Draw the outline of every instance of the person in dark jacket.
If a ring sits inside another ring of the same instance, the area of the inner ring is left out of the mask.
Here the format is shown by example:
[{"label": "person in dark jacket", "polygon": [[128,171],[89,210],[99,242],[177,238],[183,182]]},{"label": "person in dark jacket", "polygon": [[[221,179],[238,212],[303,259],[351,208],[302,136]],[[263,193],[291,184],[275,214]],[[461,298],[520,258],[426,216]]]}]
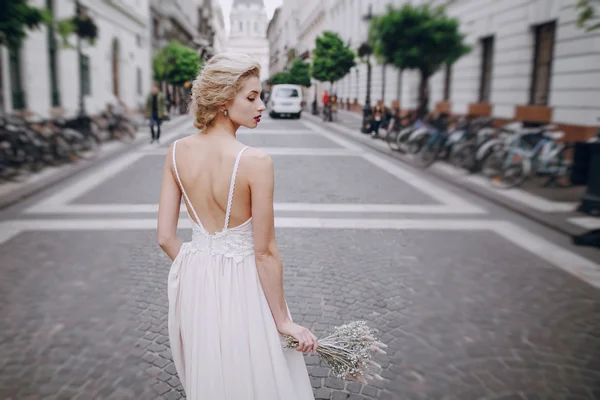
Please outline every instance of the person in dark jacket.
[{"label": "person in dark jacket", "polygon": [[154,81],[151,92],[147,98],[145,110],[145,115],[150,121],[150,127],[152,136],[151,143],[159,142],[161,130],[160,129],[162,117],[166,115],[166,107],[165,96],[160,92],[158,83]]}]

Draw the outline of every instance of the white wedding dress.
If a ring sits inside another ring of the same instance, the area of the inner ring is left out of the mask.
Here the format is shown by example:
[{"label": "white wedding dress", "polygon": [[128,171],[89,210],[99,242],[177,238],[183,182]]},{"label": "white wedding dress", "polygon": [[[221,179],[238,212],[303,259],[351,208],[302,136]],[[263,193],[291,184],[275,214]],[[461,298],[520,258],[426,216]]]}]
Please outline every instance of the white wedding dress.
[{"label": "white wedding dress", "polygon": [[244,149],[239,152],[232,173],[224,227],[221,232],[210,234],[205,230],[185,191],[180,179],[175,159],[176,141],[173,146],[173,164],[176,177],[184,197],[197,222],[192,221],[193,234],[191,241],[183,244],[171,267],[168,278],[169,313],[168,318],[169,340],[174,363],[188,400],[314,400],[312,389],[303,355],[294,349],[282,349],[282,335],[278,332],[260,282],[255,261],[251,219],[236,227],[228,228],[238,165]]}]

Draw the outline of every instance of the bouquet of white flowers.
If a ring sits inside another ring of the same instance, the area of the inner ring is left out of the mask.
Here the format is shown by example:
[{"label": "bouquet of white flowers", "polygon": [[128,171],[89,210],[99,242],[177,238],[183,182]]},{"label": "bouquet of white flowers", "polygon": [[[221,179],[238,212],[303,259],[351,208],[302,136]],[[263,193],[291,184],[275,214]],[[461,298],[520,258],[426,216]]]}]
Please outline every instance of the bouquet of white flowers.
[{"label": "bouquet of white flowers", "polygon": [[[375,353],[386,354],[384,350],[387,346],[376,339],[374,330],[368,327],[364,321],[357,321],[334,328],[334,333],[318,341],[317,353],[321,356],[337,378],[347,380],[351,380],[366,384],[369,379],[383,379],[380,375],[371,371],[371,367],[380,369],[382,367],[372,360]],[[296,348],[299,343],[293,337],[285,335],[284,348]]]}]

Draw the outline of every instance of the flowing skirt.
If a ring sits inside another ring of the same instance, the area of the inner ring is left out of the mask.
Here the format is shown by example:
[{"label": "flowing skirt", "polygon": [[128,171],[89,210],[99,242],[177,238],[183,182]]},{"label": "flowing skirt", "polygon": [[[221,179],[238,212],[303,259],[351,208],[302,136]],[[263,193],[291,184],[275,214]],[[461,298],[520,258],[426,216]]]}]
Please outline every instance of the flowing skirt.
[{"label": "flowing skirt", "polygon": [[168,319],[169,339],[175,367],[189,400],[314,400],[313,394],[303,354],[293,349],[282,349],[283,337],[277,330],[259,279],[254,254],[239,260],[219,255],[187,251],[190,243],[184,243],[179,254],[172,264],[168,279],[169,314]]}]

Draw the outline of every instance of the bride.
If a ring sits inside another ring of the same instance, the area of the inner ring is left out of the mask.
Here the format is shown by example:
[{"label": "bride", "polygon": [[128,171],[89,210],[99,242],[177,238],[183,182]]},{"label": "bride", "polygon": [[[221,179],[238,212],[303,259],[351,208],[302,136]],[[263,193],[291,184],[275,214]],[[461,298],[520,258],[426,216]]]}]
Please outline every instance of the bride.
[{"label": "bride", "polygon": [[[260,66],[254,58],[246,54],[220,53],[206,63],[193,83],[190,110],[197,133],[174,142],[169,148],[164,166],[158,215],[158,241],[160,246],[173,261],[168,278],[169,313],[168,317],[169,339],[175,367],[189,400],[310,400],[314,398],[303,355],[317,350],[317,338],[308,329],[293,322],[284,297],[282,263],[275,239],[273,202],[274,184],[273,161],[264,151],[245,146],[235,138],[239,126],[254,128],[259,124],[265,107],[261,99]],[[192,227],[192,240],[184,244],[176,234],[182,198],[185,203]],[[290,335],[301,343],[296,349],[284,350],[282,346],[283,335]]]}]

